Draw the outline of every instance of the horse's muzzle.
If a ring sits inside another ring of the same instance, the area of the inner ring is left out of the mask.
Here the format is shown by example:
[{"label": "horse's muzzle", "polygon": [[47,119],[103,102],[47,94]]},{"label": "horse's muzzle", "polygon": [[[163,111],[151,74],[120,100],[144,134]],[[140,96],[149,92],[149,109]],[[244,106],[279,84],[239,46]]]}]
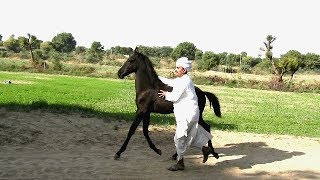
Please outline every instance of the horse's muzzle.
[{"label": "horse's muzzle", "polygon": [[124,77],[123,73],[119,70],[118,73],[118,77],[121,79],[125,78]]}]

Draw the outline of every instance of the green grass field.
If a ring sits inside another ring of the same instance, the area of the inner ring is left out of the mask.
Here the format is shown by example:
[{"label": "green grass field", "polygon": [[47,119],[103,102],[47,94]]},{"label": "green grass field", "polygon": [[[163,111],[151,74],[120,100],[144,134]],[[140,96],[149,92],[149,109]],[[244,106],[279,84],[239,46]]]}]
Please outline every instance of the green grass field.
[{"label": "green grass field", "polygon": [[[0,107],[5,107],[8,109],[17,109],[30,110],[40,108],[59,113],[67,113],[70,111],[96,115],[103,118],[108,118],[110,117],[119,119],[132,120],[136,111],[135,102],[135,96],[134,81],[130,80],[125,80],[81,77],[50,75],[30,73],[22,73],[0,72]],[[216,118],[208,105],[205,110],[204,119],[212,125],[212,129],[273,134],[282,134],[313,137],[320,137],[320,94],[269,91],[223,87],[217,86],[198,86],[203,90],[211,92],[217,95],[220,100],[222,113],[223,118]],[[161,124],[174,124],[174,120],[173,115],[163,115],[153,114],[151,122]],[[4,84],[4,80],[10,80],[13,84]]]}]

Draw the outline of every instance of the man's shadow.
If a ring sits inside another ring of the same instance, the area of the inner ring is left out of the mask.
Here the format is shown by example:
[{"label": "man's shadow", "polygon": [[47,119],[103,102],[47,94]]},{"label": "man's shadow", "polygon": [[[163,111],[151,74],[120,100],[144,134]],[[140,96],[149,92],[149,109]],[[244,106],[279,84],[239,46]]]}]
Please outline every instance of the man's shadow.
[{"label": "man's shadow", "polygon": [[217,162],[215,166],[219,167],[220,166],[225,168],[230,167],[238,167],[241,169],[248,169],[255,165],[260,164],[265,164],[284,160],[289,159],[295,156],[300,156],[306,154],[302,152],[295,152],[297,151],[290,152],[277,149],[270,147],[264,142],[244,142],[246,143],[232,144],[228,144],[220,148],[216,148],[216,152],[220,153],[220,157],[231,156],[242,156],[242,157],[234,159]]}]

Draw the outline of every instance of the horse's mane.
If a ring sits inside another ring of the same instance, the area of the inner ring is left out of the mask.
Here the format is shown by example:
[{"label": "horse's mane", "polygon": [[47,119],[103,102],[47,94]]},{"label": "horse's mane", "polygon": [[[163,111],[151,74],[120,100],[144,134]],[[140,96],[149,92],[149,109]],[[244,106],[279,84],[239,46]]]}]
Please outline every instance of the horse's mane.
[{"label": "horse's mane", "polygon": [[138,54],[143,58],[140,59],[142,59],[146,66],[146,73],[150,80],[152,86],[154,87],[156,86],[155,84],[159,79],[157,74],[151,61],[148,57],[141,53]]}]

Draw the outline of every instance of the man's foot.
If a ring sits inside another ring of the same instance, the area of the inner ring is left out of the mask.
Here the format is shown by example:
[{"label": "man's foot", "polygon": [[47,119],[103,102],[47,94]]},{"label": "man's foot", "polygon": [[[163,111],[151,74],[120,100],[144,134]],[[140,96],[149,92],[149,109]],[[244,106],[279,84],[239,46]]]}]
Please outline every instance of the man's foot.
[{"label": "man's foot", "polygon": [[208,147],[203,146],[202,150],[203,154],[203,163],[204,163],[208,160],[209,156],[212,152],[212,149]]},{"label": "man's foot", "polygon": [[168,170],[173,171],[184,170],[184,164],[183,159],[179,161],[178,162],[178,163],[173,165],[168,168]]}]

